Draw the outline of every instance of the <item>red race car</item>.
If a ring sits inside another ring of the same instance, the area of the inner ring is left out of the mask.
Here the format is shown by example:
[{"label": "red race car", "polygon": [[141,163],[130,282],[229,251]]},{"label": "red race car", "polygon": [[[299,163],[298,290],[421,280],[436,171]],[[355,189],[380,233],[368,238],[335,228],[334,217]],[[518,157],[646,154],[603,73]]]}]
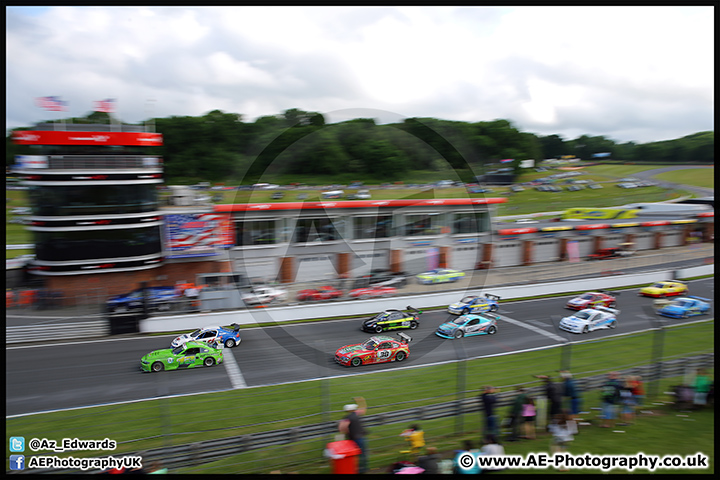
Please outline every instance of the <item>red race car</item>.
[{"label": "red race car", "polygon": [[397,293],[397,289],[395,287],[381,286],[371,286],[364,288],[360,288],[350,291],[349,296],[353,298],[365,299],[370,298],[376,298],[388,296],[393,295]]},{"label": "red race car", "polygon": [[582,310],[588,308],[595,308],[599,306],[603,306],[611,308],[616,308],[616,297],[604,291],[599,291],[595,292],[588,292],[582,295],[569,300],[566,305],[566,308],[576,310]]},{"label": "red race car", "polygon": [[355,367],[366,364],[384,363],[396,361],[401,362],[409,356],[409,342],[413,339],[404,333],[398,333],[399,339],[388,336],[374,336],[361,344],[357,344],[347,345],[337,350],[335,354],[335,361],[341,365]]},{"label": "red race car", "polygon": [[300,301],[311,301],[326,300],[338,298],[343,295],[343,291],[337,289],[331,286],[323,286],[316,289],[306,289],[302,290],[297,293],[297,299]]}]

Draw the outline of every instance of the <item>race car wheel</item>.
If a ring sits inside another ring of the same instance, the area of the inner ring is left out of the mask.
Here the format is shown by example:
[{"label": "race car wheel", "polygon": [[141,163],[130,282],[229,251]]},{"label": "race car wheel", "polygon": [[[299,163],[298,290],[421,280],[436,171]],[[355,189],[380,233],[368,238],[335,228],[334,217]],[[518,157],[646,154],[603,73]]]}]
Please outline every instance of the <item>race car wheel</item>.
[{"label": "race car wheel", "polygon": [[406,357],[406,355],[404,351],[400,351],[396,354],[395,359],[398,363],[399,362],[403,361]]},{"label": "race car wheel", "polygon": [[616,321],[612,321],[609,325],[609,328],[612,329],[616,328],[617,324]]},{"label": "race car wheel", "polygon": [[375,330],[376,333],[382,333],[383,329],[382,326],[378,325],[376,325]]},{"label": "race car wheel", "polygon": [[499,307],[496,305],[492,305],[489,310],[490,312],[494,312],[498,310]]},{"label": "race car wheel", "polygon": [[414,321],[411,321],[410,324],[410,329],[416,329],[418,326],[418,322]]},{"label": "race car wheel", "polygon": [[617,306],[616,302],[612,301],[614,302],[612,302],[607,306],[610,308],[616,308]]},{"label": "race car wheel", "polygon": [[496,327],[494,326],[489,326],[487,332],[488,335],[492,335],[496,333],[497,331]]},{"label": "race car wheel", "polygon": [[470,313],[470,309],[466,308],[465,307],[462,311],[462,315],[466,315]]},{"label": "race car wheel", "polygon": [[454,335],[455,338],[462,338],[464,336],[464,332],[459,330],[460,331],[456,331]]},{"label": "race car wheel", "polygon": [[689,318],[689,314],[686,312],[682,314],[682,318],[685,319]]},{"label": "race car wheel", "polygon": [[235,346],[235,344],[236,344],[234,339],[227,339],[224,344],[225,347],[227,348],[231,348]]},{"label": "race car wheel", "polygon": [[163,364],[160,362],[154,362],[152,366],[152,371],[155,372],[159,372],[163,370],[164,368]]},{"label": "race car wheel", "polygon": [[582,333],[584,333],[585,334],[589,332],[589,328],[587,325],[583,328]]},{"label": "race car wheel", "polygon": [[361,358],[357,357],[354,357],[351,361],[351,365],[355,367],[359,366],[363,363],[362,362]]},{"label": "race car wheel", "polygon": [[206,357],[203,362],[204,366],[208,367],[213,366],[215,362],[213,358],[211,357]]}]

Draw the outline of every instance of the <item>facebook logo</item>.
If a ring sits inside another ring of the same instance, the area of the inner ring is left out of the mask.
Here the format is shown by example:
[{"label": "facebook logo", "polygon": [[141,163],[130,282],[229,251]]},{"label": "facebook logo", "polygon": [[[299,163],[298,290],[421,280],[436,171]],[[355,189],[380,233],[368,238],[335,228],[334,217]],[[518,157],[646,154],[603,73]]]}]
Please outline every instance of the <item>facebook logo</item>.
[{"label": "facebook logo", "polygon": [[25,441],[24,437],[18,437],[12,436],[14,437],[10,437],[9,448],[11,452],[24,452],[25,448]]},{"label": "facebook logo", "polygon": [[10,469],[13,470],[24,470],[25,466],[25,456],[23,455],[11,455],[10,458]]}]

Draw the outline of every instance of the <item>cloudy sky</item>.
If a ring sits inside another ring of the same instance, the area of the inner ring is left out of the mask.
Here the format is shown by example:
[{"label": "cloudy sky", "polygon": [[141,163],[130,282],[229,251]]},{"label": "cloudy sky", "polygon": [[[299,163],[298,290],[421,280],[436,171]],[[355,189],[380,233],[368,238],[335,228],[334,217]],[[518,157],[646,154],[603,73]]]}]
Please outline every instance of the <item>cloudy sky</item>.
[{"label": "cloudy sky", "polygon": [[[245,122],[293,108],[324,113],[329,122],[369,116],[383,123],[409,117],[430,117],[471,122],[509,119],[520,130],[541,135],[559,134],[568,141],[584,134],[605,136],[619,142],[646,142],[676,138],[701,131],[713,130],[714,44],[713,7],[468,7],[464,8],[370,7],[346,8],[294,7],[6,7],[6,128],[25,127],[42,120],[88,115],[98,99],[117,98],[117,116],[125,122],[139,122],[153,117],[198,116],[215,109],[242,114]],[[67,113],[44,111],[36,105],[36,97],[58,96],[69,104]]]}]

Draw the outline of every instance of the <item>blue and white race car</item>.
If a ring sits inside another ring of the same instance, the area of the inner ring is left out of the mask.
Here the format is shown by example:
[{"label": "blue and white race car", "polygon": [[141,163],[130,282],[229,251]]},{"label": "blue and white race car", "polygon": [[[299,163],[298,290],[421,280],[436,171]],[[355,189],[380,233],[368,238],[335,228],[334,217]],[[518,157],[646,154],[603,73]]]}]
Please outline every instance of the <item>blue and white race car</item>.
[{"label": "blue and white race car", "polygon": [[215,344],[222,345],[227,348],[232,348],[241,342],[239,331],[240,326],[237,324],[231,324],[232,330],[218,326],[208,326],[194,331],[190,333],[181,335],[175,338],[170,345],[174,348],[183,345],[189,341],[198,341],[210,344]]},{"label": "blue and white race car", "polygon": [[470,295],[463,297],[459,302],[453,303],[448,306],[448,312],[452,314],[462,314],[492,312],[497,311],[499,307],[498,302],[500,298],[499,296],[485,293],[484,296]]},{"label": "blue and white race car", "polygon": [[497,321],[499,317],[492,315],[482,313],[480,314],[469,314],[460,316],[439,326],[435,333],[440,337],[451,339],[477,335],[494,335],[497,331]]},{"label": "blue and white race car", "polygon": [[563,318],[558,325],[560,329],[573,333],[587,333],[594,330],[601,329],[614,329],[617,325],[617,315],[620,310],[599,306],[598,307],[584,309],[568,317]]},{"label": "blue and white race car", "polygon": [[658,314],[668,317],[677,318],[687,318],[691,316],[707,314],[710,308],[710,299],[694,296],[690,296],[686,297],[681,297],[674,300],[661,307],[658,311]]}]

